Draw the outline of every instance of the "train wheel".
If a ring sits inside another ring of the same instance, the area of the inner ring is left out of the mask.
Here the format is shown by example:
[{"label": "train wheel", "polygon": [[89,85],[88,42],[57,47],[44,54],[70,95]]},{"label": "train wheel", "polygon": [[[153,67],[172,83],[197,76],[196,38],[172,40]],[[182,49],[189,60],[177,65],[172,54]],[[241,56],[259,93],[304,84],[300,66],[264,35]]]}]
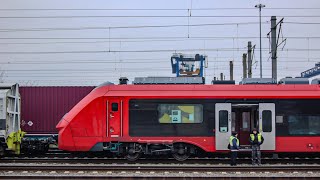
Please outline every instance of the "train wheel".
[{"label": "train wheel", "polygon": [[187,147],[182,144],[177,145],[179,146],[175,146],[175,152],[172,154],[173,158],[177,160],[178,161],[184,161],[188,159],[190,155],[188,152]]},{"label": "train wheel", "polygon": [[173,158],[177,160],[178,161],[184,161],[188,159],[190,155],[188,154],[183,154],[176,153],[172,154]]},{"label": "train wheel", "polygon": [[135,161],[139,159],[141,157],[142,153],[140,152],[135,151],[133,148],[130,148],[128,152],[125,157],[128,161]]},{"label": "train wheel", "polygon": [[138,160],[141,156],[142,154],[138,152],[134,153],[129,153],[124,157],[129,161],[134,161]]}]

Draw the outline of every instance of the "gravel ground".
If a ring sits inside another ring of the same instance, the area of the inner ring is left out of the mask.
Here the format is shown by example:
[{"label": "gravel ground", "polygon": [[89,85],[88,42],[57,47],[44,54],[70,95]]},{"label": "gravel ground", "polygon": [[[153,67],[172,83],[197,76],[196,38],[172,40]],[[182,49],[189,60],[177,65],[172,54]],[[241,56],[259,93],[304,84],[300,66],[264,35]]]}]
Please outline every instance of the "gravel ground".
[{"label": "gravel ground", "polygon": [[134,171],[136,172],[128,172],[124,171],[120,172],[106,171],[79,171],[75,172],[71,171],[24,171],[19,172],[9,171],[0,172],[0,176],[4,177],[7,176],[20,176],[24,177],[33,176],[40,176],[57,177],[61,176],[80,177],[85,177],[87,176],[92,178],[97,177],[156,177],[265,177],[269,178],[284,177],[299,177],[303,178],[316,177],[320,177],[320,172],[308,172],[286,173],[281,171],[276,173],[268,172],[257,172],[253,171],[249,172],[196,172],[198,171],[190,172],[185,172],[181,171],[177,173],[178,172],[172,172],[168,171],[158,172],[153,171],[147,172]]},{"label": "gravel ground", "polygon": [[[245,164],[239,164],[238,167],[253,167],[248,171],[237,171],[236,169],[231,171],[197,171],[197,167],[231,167],[226,164],[179,164],[175,163],[167,164],[138,163],[132,164],[120,164],[114,163],[110,164],[98,163],[92,163],[84,164],[78,163],[74,164],[64,163],[63,164],[59,163],[1,163],[1,165],[10,166],[25,166],[25,169],[20,171],[0,171],[0,178],[11,178],[14,176],[22,178],[24,177],[28,178],[47,177],[83,177],[93,178],[95,177],[99,178],[104,177],[115,177],[120,178],[141,177],[150,178],[154,177],[171,178],[181,177],[184,178],[214,178],[212,177],[221,178],[230,178],[234,177],[241,178],[249,177],[254,178],[291,178],[295,177],[304,178],[320,178],[320,171],[295,171],[293,167],[297,166],[301,167],[301,164],[269,164],[261,165],[261,167],[273,167],[275,166],[280,168],[279,172],[274,172],[271,168],[269,173],[268,171],[259,172],[253,168],[258,167]],[[28,170],[28,166],[71,166],[92,166],[113,167],[130,166],[134,167],[155,166],[159,166],[174,167],[178,166],[185,167],[194,167],[194,170],[176,171],[164,170],[152,170],[144,171],[142,168],[141,171],[137,170],[120,171],[118,170],[84,170],[80,171],[76,170],[56,170],[58,171],[50,170]],[[292,172],[281,171],[281,167],[287,167],[289,166],[293,168]],[[319,164],[311,165],[306,163],[303,167],[310,167],[319,166]]]},{"label": "gravel ground", "polygon": [[[114,163],[85,163],[87,164],[79,163],[53,163],[47,162],[45,163],[1,163],[1,165],[6,166],[15,166],[13,165],[22,166],[38,165],[59,166],[63,165],[76,166],[120,166],[118,167],[125,166],[153,166],[163,166],[172,167],[176,166],[189,167],[218,167],[216,166],[223,167],[230,167],[230,165],[228,164],[223,163],[215,164],[209,164],[198,163],[200,164],[195,163],[191,164],[167,163],[161,163],[157,164],[149,163],[120,163],[122,164]],[[277,167],[281,166],[285,167],[290,166],[294,167],[297,166],[297,167],[306,166],[304,167],[320,166],[320,161],[319,163],[309,164],[285,164],[281,163],[273,164],[263,164],[259,166],[262,167],[270,167],[277,166]],[[258,167],[253,165],[245,164],[239,164],[236,166],[245,167]]]}]

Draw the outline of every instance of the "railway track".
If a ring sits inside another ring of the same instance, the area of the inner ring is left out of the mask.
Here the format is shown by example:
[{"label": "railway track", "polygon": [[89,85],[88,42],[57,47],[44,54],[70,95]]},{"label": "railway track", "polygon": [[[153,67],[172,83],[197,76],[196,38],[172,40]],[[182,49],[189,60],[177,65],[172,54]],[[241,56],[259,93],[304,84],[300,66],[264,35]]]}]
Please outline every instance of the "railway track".
[{"label": "railway track", "polygon": [[55,179],[73,178],[82,179],[88,179],[95,178],[93,179],[112,178],[122,179],[133,178],[150,178],[155,179],[159,178],[163,179],[190,178],[194,179],[201,178],[225,178],[240,177],[245,179],[258,178],[281,178],[285,179],[290,178],[315,178],[320,177],[320,166],[316,165],[270,165],[256,166],[254,167],[245,165],[241,166],[232,167],[225,165],[221,166],[213,165],[199,165],[195,166],[191,164],[187,165],[147,165],[137,164],[125,165],[121,164],[105,165],[88,165],[44,164],[39,165],[25,164],[2,164],[0,167],[0,178],[7,178],[24,179],[28,178]]},{"label": "railway track", "polygon": [[24,179],[28,178],[35,179],[68,179],[72,178],[81,179],[133,179],[137,178],[166,179],[175,179],[183,177],[184,179],[193,178],[191,179],[205,178],[226,179],[224,178],[240,177],[243,179],[270,178],[293,179],[298,178],[311,179],[320,178],[320,158],[290,158],[288,157],[276,159],[266,157],[262,159],[263,166],[250,166],[251,159],[247,157],[238,158],[238,167],[230,167],[229,164],[230,159],[227,157],[217,157],[191,158],[183,162],[179,162],[172,158],[163,157],[155,158],[142,158],[135,162],[130,162],[123,158],[111,157],[74,157],[69,154],[49,154],[43,156],[33,157],[21,156],[23,157],[5,157],[0,159],[0,179]]},{"label": "railway track", "polygon": [[[162,158],[152,159],[146,158],[140,159],[135,162],[131,162],[123,158],[97,158],[99,157],[92,158],[86,157],[82,158],[74,157],[60,157],[62,158],[57,157],[53,158],[49,157],[25,157],[21,158],[17,157],[7,157],[0,159],[0,164],[7,163],[66,163],[75,164],[79,163],[84,164],[100,164],[98,163],[107,164],[111,164],[115,163],[120,164],[195,164],[199,165],[204,164],[210,165],[219,164],[229,164],[231,159],[227,158],[191,158],[183,162],[179,162],[174,159],[170,158]],[[263,158],[262,161],[263,164],[320,164],[320,158],[281,158],[277,159],[267,158]],[[240,164],[251,164],[251,158],[240,158],[236,161]]]}]

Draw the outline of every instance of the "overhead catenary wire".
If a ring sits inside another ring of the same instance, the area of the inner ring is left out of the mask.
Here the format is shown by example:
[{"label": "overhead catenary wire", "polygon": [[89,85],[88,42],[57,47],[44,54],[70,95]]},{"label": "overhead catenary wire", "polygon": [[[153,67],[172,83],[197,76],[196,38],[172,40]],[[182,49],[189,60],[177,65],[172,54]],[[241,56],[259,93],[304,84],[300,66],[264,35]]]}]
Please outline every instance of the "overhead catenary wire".
[{"label": "overhead catenary wire", "polygon": [[159,39],[133,40],[122,40],[114,41],[116,40],[108,41],[64,41],[58,42],[60,41],[48,42],[0,42],[0,44],[13,45],[22,45],[27,44],[31,45],[31,44],[35,45],[52,44],[83,44],[102,43],[111,43],[109,42],[116,43],[123,42],[127,43],[131,43],[156,42],[168,42],[187,41],[203,41],[201,40],[210,41],[217,41],[226,40],[224,39],[195,39],[191,38],[193,39]]},{"label": "overhead catenary wire", "polygon": [[[96,27],[98,26],[92,27],[49,27],[29,28],[0,28],[0,32],[12,32],[31,31],[65,31],[86,30],[99,30],[118,29],[122,29],[149,28],[162,28],[181,27],[185,27],[212,26],[224,26],[237,25],[235,26],[244,25],[252,25],[260,23],[258,22],[240,22],[236,23],[233,22],[229,23],[214,23],[194,24],[182,24],[162,25],[147,25],[127,26],[116,26],[112,27],[104,26]],[[313,25],[320,24],[320,22],[292,22],[288,21],[290,22],[285,22],[283,23],[290,24],[308,24]],[[266,22],[262,22],[262,24],[269,24],[269,21],[264,21]]]},{"label": "overhead catenary wire", "polygon": [[[58,77],[80,77],[78,78],[94,77],[101,78],[113,76],[120,77],[119,74],[114,73],[110,72],[107,73],[98,71],[96,72],[73,72],[67,73],[57,72],[53,72],[53,71],[46,74],[39,72],[35,74],[23,73],[25,74],[19,74],[15,73],[18,71],[11,71],[6,73],[8,74],[2,77],[11,78],[18,77],[22,78],[35,77],[41,78],[48,77],[53,77],[51,78]],[[123,74],[128,74],[135,73],[136,75],[135,77],[139,76],[140,72],[142,74],[149,74],[154,76],[153,71],[135,70],[133,71],[126,72]],[[282,68],[279,70],[286,71],[296,73],[300,75],[300,73],[296,72],[303,69],[290,69]],[[165,73],[169,70],[157,70],[159,73],[166,74],[166,76],[170,76],[172,75]],[[206,77],[214,76],[214,74],[208,73],[207,72]],[[221,70],[221,72],[228,72],[228,68],[224,68],[226,69]],[[287,72],[283,73],[278,73],[281,74],[286,74]],[[265,72],[267,72],[272,69],[266,69],[269,70]],[[59,73],[59,75],[56,74]]]},{"label": "overhead catenary wire", "polygon": [[[112,64],[114,63],[131,64],[139,63],[144,64],[157,64],[160,62],[168,62],[168,61],[161,58],[144,59],[138,58],[140,59],[120,59],[121,62],[108,59],[99,60],[95,59],[89,60],[76,60],[72,59],[58,60],[41,60],[43,59],[37,60],[30,60],[26,59],[22,60],[16,60],[12,61],[8,60],[0,60],[0,64],[8,65],[21,64],[68,64],[77,63],[75,64],[82,63],[93,63],[91,64],[99,63]],[[296,63],[307,62],[304,60],[312,59],[315,61],[307,61],[310,62],[317,62],[320,58],[320,57],[309,57],[311,58],[305,57],[283,57],[279,56],[278,59],[280,64],[281,63],[285,63],[289,62],[292,63]],[[214,58],[210,61],[219,62],[230,62],[226,60],[233,58],[234,57],[224,57],[222,56],[217,59],[227,59],[225,60],[217,60]],[[238,58],[239,62],[240,62],[241,58]],[[291,59],[299,59],[297,60],[289,60]],[[286,59],[283,62],[282,59]],[[267,57],[262,57],[265,58],[269,58]],[[237,66],[236,64],[233,66]]]},{"label": "overhead catenary wire", "polygon": [[[186,27],[211,26],[221,26],[240,25],[247,25],[256,24],[260,22],[242,22],[238,23],[215,23],[195,24],[182,24],[162,25],[149,25],[129,26],[119,26],[107,27],[109,26],[101,27],[67,27],[57,28],[59,27],[53,28],[55,27],[49,28],[51,27],[43,28],[11,28],[13,29],[7,28],[2,28],[1,27],[0,32],[11,32],[30,31],[64,31],[83,30],[99,30],[118,29],[122,29],[141,28],[162,28],[181,27]],[[267,20],[266,22],[261,22],[264,24],[268,24]]]},{"label": "overhead catenary wire", "polygon": [[[45,15],[47,16],[0,16],[0,19],[65,19],[86,18],[189,18],[187,17],[194,18],[256,18],[260,16],[253,15],[195,15],[191,16],[185,15],[80,15],[74,16],[76,15],[53,16],[49,16]],[[290,18],[320,18],[320,15],[275,15],[279,17]],[[261,16],[263,18],[270,18],[271,15],[263,15],[265,16]]]},{"label": "overhead catenary wire", "polygon": [[[66,80],[65,77],[77,77],[84,81],[87,80],[88,77],[93,78],[97,78],[97,80],[105,80],[105,77],[118,79],[118,76],[114,73],[110,71],[104,71],[106,70],[102,71],[90,71],[92,72],[74,71],[69,72],[66,74],[61,74],[61,71],[57,77],[57,72],[51,71],[53,72],[49,72],[49,74],[39,74],[39,76],[34,76],[34,74],[31,74],[31,76],[27,75],[28,74],[19,76],[15,73],[18,71],[12,71],[14,72],[14,76],[10,76],[10,79],[20,78],[15,81],[20,81],[24,79],[22,78],[28,78],[24,81],[34,81],[39,80],[39,79],[32,79],[33,80],[27,79],[31,77],[38,78],[39,78],[43,81],[61,81],[61,80],[65,81],[69,81],[71,80]],[[138,70],[134,70],[126,73],[142,73],[145,75],[152,74],[153,71]],[[289,72],[297,72],[297,70],[284,68],[279,69],[281,70],[285,70]],[[286,75],[288,74],[283,71],[279,72],[282,76],[288,76]],[[210,73],[205,76],[207,77],[212,77],[215,75]],[[162,72],[167,72],[167,70],[163,69],[162,69]],[[226,69],[221,70],[223,71],[228,71],[226,66]],[[75,75],[70,75],[70,73],[72,74],[74,73],[78,73]],[[72,79],[71,82],[72,82],[78,79]],[[52,76],[47,76],[51,73],[52,73]],[[60,80],[59,78],[65,78]],[[49,78],[55,78],[53,79],[48,79]],[[272,70],[270,69],[265,69],[268,70]],[[267,75],[269,75],[268,72]],[[157,70],[160,71],[161,71],[161,70]],[[43,79],[44,78],[45,78],[47,79]]]},{"label": "overhead catenary wire", "polygon": [[[65,39],[72,40],[122,40],[151,40],[149,39],[156,40],[161,40],[166,39],[170,40],[177,39],[202,39],[200,40],[207,39],[256,39],[260,37],[254,36],[241,36],[237,37],[231,36],[190,36],[189,38],[186,36],[174,36],[170,37],[170,36],[157,37],[153,37],[149,36],[151,37],[0,37],[0,39],[5,40],[67,40]],[[284,36],[284,38],[297,39],[308,39],[306,38],[313,39],[320,39],[320,36]],[[268,38],[266,35],[265,37],[261,37],[266,39]]]},{"label": "overhead catenary wire", "polygon": [[[247,48],[215,48],[209,49],[211,48],[205,49],[199,48],[197,49],[154,49],[146,50],[148,49],[140,50],[96,50],[88,51],[90,50],[74,51],[0,51],[0,55],[7,54],[90,54],[95,53],[93,54],[106,53],[143,53],[164,52],[173,52],[171,53],[180,52],[188,52],[209,51],[229,51],[240,50],[244,50]],[[292,48],[286,48],[288,49],[283,49],[283,51],[307,51],[305,52],[312,51],[320,51],[320,49],[316,49]],[[269,49],[263,47],[262,51],[270,52],[269,51]]]},{"label": "overhead catenary wire", "polygon": [[[0,11],[185,11],[189,8],[1,8]],[[255,10],[255,8],[241,7],[218,7],[212,8],[208,7],[204,8],[194,8],[193,6],[192,10],[198,11],[217,10]],[[320,8],[310,7],[266,7],[265,10],[319,10]]]},{"label": "overhead catenary wire", "polygon": [[[101,73],[101,72],[114,74],[113,70],[115,69],[113,68],[106,68],[104,69],[4,69],[1,71],[10,72],[19,72],[23,71],[28,72],[43,72],[45,73],[49,71],[56,72],[58,72],[65,71],[67,74],[69,71],[72,72],[88,73],[87,72]],[[155,70],[171,70],[171,68],[165,67],[160,68],[160,67],[155,68],[153,67],[149,67],[147,68],[123,68],[124,70],[129,71],[135,72],[140,71],[151,72]],[[294,69],[290,67],[290,69],[285,68],[279,69],[282,70],[294,70]],[[304,67],[296,67],[296,69],[301,69]],[[264,70],[271,70],[271,68],[267,68]],[[227,68],[229,66],[223,66]]]},{"label": "overhead catenary wire", "polygon": [[[96,78],[101,78],[101,79],[105,76],[101,75],[91,75],[93,76],[85,75],[72,75],[74,76],[70,75],[63,75],[55,76],[54,74],[50,76],[46,75],[38,75],[40,76],[32,75],[12,75],[9,77],[21,77],[19,78],[28,77],[32,77],[37,78],[35,77],[42,78],[46,78],[44,77],[51,78],[55,78],[59,77],[63,78],[64,77],[81,78],[89,78],[87,77]],[[290,72],[296,72],[296,70],[287,70]],[[210,74],[208,75],[206,76],[213,76]],[[282,70],[286,70],[284,69],[279,69]],[[138,72],[142,72],[140,71],[135,71]],[[272,69],[268,69],[266,70],[270,70]],[[153,71],[149,71],[149,72],[151,72]],[[148,71],[144,71],[147,72],[148,72]]]},{"label": "overhead catenary wire", "polygon": [[286,23],[286,21],[282,23],[287,24],[291,24],[306,25],[319,25],[320,23],[320,22],[295,22],[287,21]]},{"label": "overhead catenary wire", "polygon": [[[153,63],[147,63],[141,62],[142,65],[143,64],[147,64],[143,67],[154,69],[155,68],[168,68],[169,64],[164,62],[160,62],[165,65],[163,66],[156,66],[160,64],[155,62]],[[279,63],[281,67],[285,66],[291,68],[306,68],[303,66],[299,66],[296,64],[292,64],[296,62],[292,61],[281,61]],[[44,64],[39,63],[37,64],[45,65],[47,64],[51,66],[43,66],[38,70],[42,70],[44,71],[46,70],[44,67],[49,68],[54,67],[58,69],[62,69],[65,70],[63,65],[61,67],[59,63],[53,65],[50,63],[42,63]],[[11,64],[9,64],[1,63],[3,66],[1,70],[2,71],[9,69],[13,70],[14,67],[22,67],[20,66],[10,66]],[[216,63],[218,63],[219,68],[230,67],[227,65],[228,61],[226,60],[224,61],[216,61]],[[34,67],[37,67],[35,66],[30,66],[37,63],[18,63],[16,64],[12,64],[13,65],[19,65],[17,64],[26,65],[23,67],[28,67],[27,69]],[[139,67],[135,67],[130,65],[137,62],[133,62],[131,63],[121,63],[124,64],[128,64],[128,66],[123,66],[127,69],[131,69],[133,70],[135,69],[139,69]],[[98,67],[94,66],[88,66],[91,67],[86,70],[93,70],[93,71],[100,67],[104,67],[105,66],[100,66]],[[234,66],[242,67],[239,60]],[[318,62],[316,61],[308,61],[309,64],[313,64],[313,65]],[[84,66],[76,66],[75,64],[74,68],[80,67],[80,68]],[[114,69],[114,66],[106,66],[108,67],[112,67],[110,70]],[[116,62],[114,62],[105,63],[105,64],[109,64],[113,63],[114,64]],[[304,61],[299,61],[301,62],[297,62],[295,63],[300,63]],[[99,62],[99,64],[103,64],[103,62]],[[61,63],[62,65],[68,63]],[[287,63],[290,63],[290,65],[285,64]],[[77,62],[74,63],[78,64]],[[139,63],[137,63],[137,64],[141,64]],[[90,62],[85,62],[88,63]],[[212,68],[207,68],[210,69]]]},{"label": "overhead catenary wire", "polygon": [[[63,76],[32,76],[16,76],[12,77],[12,79],[19,78],[19,80],[24,80],[20,78],[24,78],[22,77],[28,78],[32,77],[35,78],[39,78],[37,79],[31,79],[34,80],[59,80],[59,79],[56,79],[57,78],[62,78],[60,80],[66,80],[64,79],[63,79],[65,77],[71,78],[75,78],[75,80],[89,80],[86,78],[96,78],[98,80],[103,80],[101,79],[107,80],[105,79],[106,77],[110,78],[114,78],[118,79],[120,77],[113,76],[111,73],[110,75],[106,75],[86,76],[67,76],[69,75]],[[209,74],[205,77],[212,77],[215,75],[211,74]],[[38,79],[43,77],[48,78],[55,78],[53,79]],[[141,73],[143,72],[139,71],[135,73]],[[289,72],[296,72],[294,71],[290,71],[289,69]],[[286,75],[282,73],[283,77],[284,76]],[[24,79],[27,80],[29,79]]]},{"label": "overhead catenary wire", "polygon": [[[204,41],[202,40],[209,41],[217,41],[234,40],[231,38],[224,38],[226,39],[220,38],[216,38],[218,39],[212,38],[208,39],[196,38],[187,38],[183,39],[154,39],[128,40],[118,39],[120,40],[102,41],[59,41],[35,42],[0,42],[0,44],[9,45],[31,45],[58,44],[89,44],[108,43],[120,43],[118,42],[127,43],[140,43],[159,42],[170,42],[189,41]],[[320,39],[320,37],[287,37],[287,39],[296,39],[300,40],[311,39]],[[248,39],[244,37],[242,38],[240,37],[240,39],[246,39]],[[92,39],[88,39],[86,40],[90,40]]]}]

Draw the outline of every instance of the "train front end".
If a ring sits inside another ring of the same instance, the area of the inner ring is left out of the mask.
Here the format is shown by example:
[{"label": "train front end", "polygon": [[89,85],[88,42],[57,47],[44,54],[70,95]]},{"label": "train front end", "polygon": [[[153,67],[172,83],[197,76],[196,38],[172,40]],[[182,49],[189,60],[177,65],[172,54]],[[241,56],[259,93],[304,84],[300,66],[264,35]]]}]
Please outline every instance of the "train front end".
[{"label": "train front end", "polygon": [[58,136],[58,146],[60,150],[73,151],[90,151],[93,146],[97,143],[102,141],[103,135],[103,128],[101,125],[105,119],[105,115],[103,111],[104,99],[103,95],[107,92],[107,86],[98,87],[91,92],[75,106],[60,120],[56,127],[59,131]]},{"label": "train front end", "polygon": [[75,151],[74,138],[73,140],[71,129],[69,125],[70,119],[65,119],[69,116],[68,115],[67,113],[59,122],[56,127],[57,128],[59,132],[58,137],[58,145],[59,149],[69,151]]}]

